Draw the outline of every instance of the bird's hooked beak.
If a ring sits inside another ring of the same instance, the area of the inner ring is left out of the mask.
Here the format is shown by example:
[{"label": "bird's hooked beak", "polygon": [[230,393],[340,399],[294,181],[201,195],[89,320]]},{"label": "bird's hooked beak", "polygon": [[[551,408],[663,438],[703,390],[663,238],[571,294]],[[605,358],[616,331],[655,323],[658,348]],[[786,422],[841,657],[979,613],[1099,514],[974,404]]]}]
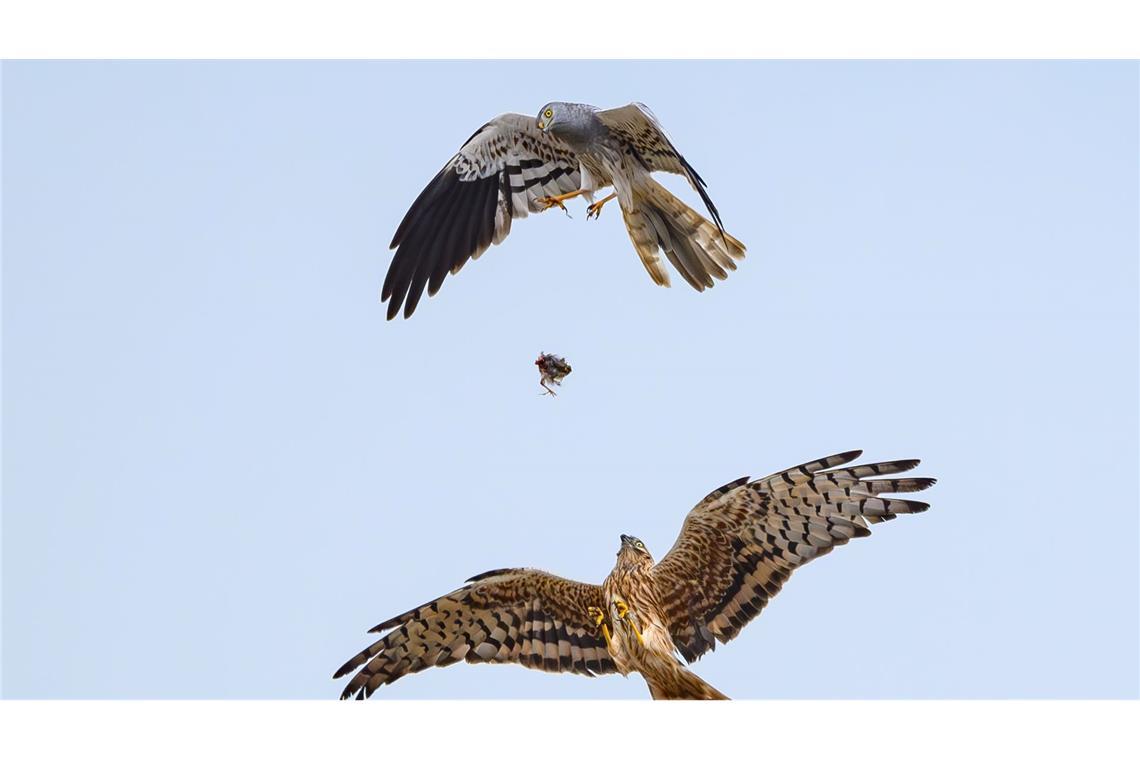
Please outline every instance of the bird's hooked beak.
[{"label": "bird's hooked beak", "polygon": [[633,537],[623,534],[620,535],[621,542],[618,553],[616,554],[620,555],[623,550],[628,547],[631,547],[634,540]]}]

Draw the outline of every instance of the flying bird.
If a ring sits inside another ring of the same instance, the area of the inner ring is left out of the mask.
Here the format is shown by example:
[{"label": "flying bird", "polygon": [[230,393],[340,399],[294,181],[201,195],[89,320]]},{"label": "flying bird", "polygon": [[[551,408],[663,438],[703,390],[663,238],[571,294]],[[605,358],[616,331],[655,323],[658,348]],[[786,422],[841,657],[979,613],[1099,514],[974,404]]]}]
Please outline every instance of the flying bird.
[{"label": "flying bird", "polygon": [[[395,232],[390,247],[396,250],[383,285],[381,302],[388,302],[387,319],[393,319],[403,306],[405,319],[414,312],[426,286],[429,297],[438,291],[448,273],[456,274],[469,259],[477,258],[492,244],[501,243],[509,234],[513,220],[557,206],[565,210],[564,202],[580,195],[590,202],[586,217],[598,218],[605,204],[616,197],[634,247],[655,284],[669,287],[669,275],[660,258],[659,249],[684,279],[698,291],[714,286],[713,278],[724,279],[746,252],[743,244],[726,233],[702,178],[675,148],[649,109],[639,102],[605,111],[585,104],[551,102],[534,117],[509,113],[496,117],[475,132],[416,198]],[[712,221],[690,208],[650,177],[656,170],[683,175],[700,196]],[[595,203],[594,192],[609,187],[614,191]]]},{"label": "flying bird", "polygon": [[369,632],[386,635],[341,666],[334,679],[353,673],[340,698],[367,698],[379,687],[426,668],[457,663],[516,663],[535,669],[584,675],[641,673],[654,699],[723,699],[728,698],[684,666],[733,638],[762,611],[795,569],[854,538],[870,535],[868,525],[927,510],[930,505],[889,495],[925,490],[936,482],[932,478],[890,477],[915,468],[918,459],[849,466],[862,452],[852,451],[810,462],[758,480],[737,479],[711,492],[690,511],[672,549],[656,564],[642,540],[623,534],[614,569],[600,585],[578,582],[533,569],[499,569],[476,575],[455,591],[381,623]]}]

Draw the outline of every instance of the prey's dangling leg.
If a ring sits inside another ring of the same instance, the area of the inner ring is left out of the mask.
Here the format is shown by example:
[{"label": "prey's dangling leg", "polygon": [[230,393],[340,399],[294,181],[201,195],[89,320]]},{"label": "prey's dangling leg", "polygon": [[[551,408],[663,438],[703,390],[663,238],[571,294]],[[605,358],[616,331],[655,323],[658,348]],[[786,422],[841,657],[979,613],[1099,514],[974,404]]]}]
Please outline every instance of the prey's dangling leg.
[{"label": "prey's dangling leg", "polygon": [[540,394],[540,396],[546,395],[557,396],[553,389],[546,385],[545,380],[540,380],[540,386],[545,389],[544,393]]},{"label": "prey's dangling leg", "polygon": [[600,213],[604,205],[615,198],[617,195],[616,191],[601,200],[589,205],[587,209],[587,219],[593,218],[595,219],[600,218]]},{"label": "prey's dangling leg", "polygon": [[537,203],[542,207],[538,211],[544,211],[556,206],[560,208],[570,216],[563,202],[578,196],[587,191],[579,189],[568,193],[552,196],[544,196],[537,199]]},{"label": "prey's dangling leg", "polygon": [[605,616],[604,612],[601,608],[590,606],[587,610],[588,615],[592,618],[595,625],[600,628],[606,641],[607,649],[611,654],[613,653],[612,642],[610,633],[608,627],[605,622]]},{"label": "prey's dangling leg", "polygon": [[623,621],[631,627],[640,645],[645,646],[644,641],[627,604],[621,600],[615,600],[614,605],[617,612],[618,619]]}]

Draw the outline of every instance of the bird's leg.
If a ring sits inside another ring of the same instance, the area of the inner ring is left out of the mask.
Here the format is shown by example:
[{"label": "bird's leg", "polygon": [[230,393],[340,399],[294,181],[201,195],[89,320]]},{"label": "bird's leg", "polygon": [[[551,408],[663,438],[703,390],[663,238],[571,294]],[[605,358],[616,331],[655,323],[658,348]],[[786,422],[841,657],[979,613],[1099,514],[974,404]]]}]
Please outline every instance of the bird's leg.
[{"label": "bird's leg", "polygon": [[571,199],[580,195],[585,191],[580,189],[568,193],[552,196],[544,196],[537,199],[537,202],[543,207],[538,210],[544,211],[556,206],[567,212],[569,216],[568,211],[562,202]]},{"label": "bird's leg", "polygon": [[545,393],[539,395],[546,395],[557,396],[553,389],[546,385],[545,380],[540,380],[540,386],[545,389]]},{"label": "bird's leg", "polygon": [[600,218],[600,212],[605,204],[617,196],[616,191],[601,200],[588,206],[587,211],[587,218]]},{"label": "bird's leg", "polygon": [[606,641],[608,651],[612,652],[612,643],[610,633],[605,621],[604,611],[600,608],[591,606],[587,608],[587,612],[593,619],[595,626],[600,627]]},{"label": "bird's leg", "polygon": [[621,600],[615,600],[614,605],[619,619],[627,623],[634,632],[639,644],[645,647],[645,643],[633,619],[630,615],[630,610],[627,604]]}]

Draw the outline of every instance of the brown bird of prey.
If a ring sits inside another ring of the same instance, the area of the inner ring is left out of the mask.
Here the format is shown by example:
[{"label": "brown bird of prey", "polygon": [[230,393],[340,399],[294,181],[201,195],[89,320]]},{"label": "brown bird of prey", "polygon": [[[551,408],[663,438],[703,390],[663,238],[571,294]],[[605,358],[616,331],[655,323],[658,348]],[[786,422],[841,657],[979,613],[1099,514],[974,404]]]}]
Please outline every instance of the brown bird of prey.
[{"label": "brown bird of prey", "polygon": [[[632,243],[655,284],[669,286],[669,276],[658,254],[659,248],[684,279],[698,291],[714,286],[713,278],[724,279],[746,252],[742,243],[726,233],[702,178],[675,148],[648,107],[637,103],[604,111],[585,104],[551,102],[534,117],[508,113],[496,117],[475,132],[418,196],[395,231],[390,247],[396,250],[382,288],[382,302],[388,302],[387,319],[393,319],[403,306],[405,319],[413,313],[426,286],[429,296],[436,294],[448,273],[456,274],[469,259],[478,258],[490,245],[502,242],[510,232],[512,220],[557,206],[565,210],[564,201],[581,195],[591,202],[586,216],[597,218],[606,203],[617,197]],[[700,196],[713,222],[680,201],[650,176],[656,170],[683,175]],[[613,192],[594,203],[594,191],[612,186]]]},{"label": "brown bird of prey", "polygon": [[656,564],[642,541],[623,534],[615,568],[600,585],[572,581],[533,569],[502,569],[478,574],[457,590],[375,626],[370,633],[390,632],[341,666],[334,678],[355,672],[340,698],[362,698],[408,674],[465,660],[470,663],[517,663],[533,669],[586,675],[639,672],[645,679],[654,699],[726,699],[724,695],[685,667],[719,644],[730,641],[759,614],[796,568],[855,538],[869,535],[868,525],[928,509],[928,504],[887,495],[924,490],[936,482],[930,478],[883,478],[913,469],[918,459],[849,466],[862,452],[852,451],[810,462],[758,480],[738,479],[711,492],[691,510],[672,549]]}]

